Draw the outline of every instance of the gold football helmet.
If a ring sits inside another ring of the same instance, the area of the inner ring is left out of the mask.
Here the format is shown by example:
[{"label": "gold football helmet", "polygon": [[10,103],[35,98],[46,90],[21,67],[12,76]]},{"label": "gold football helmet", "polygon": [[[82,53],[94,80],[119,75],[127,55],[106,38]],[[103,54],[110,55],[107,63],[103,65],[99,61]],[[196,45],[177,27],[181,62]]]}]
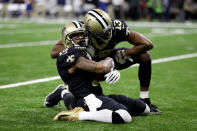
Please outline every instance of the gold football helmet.
[{"label": "gold football helmet", "polygon": [[[99,9],[94,9],[89,11],[88,11],[86,15],[85,16],[84,20],[85,26],[87,33],[88,37],[92,39],[92,38],[100,41],[103,43],[96,44],[97,48],[104,48],[110,40],[112,36],[112,21],[110,16],[105,12]],[[94,41],[96,40],[91,40]]]},{"label": "gold football helmet", "polygon": [[87,46],[85,39],[85,28],[83,22],[75,21],[71,21],[73,22],[70,22],[64,25],[63,29],[62,30],[62,36],[63,42],[65,46],[65,47],[69,47],[73,46],[80,49],[85,49]]}]

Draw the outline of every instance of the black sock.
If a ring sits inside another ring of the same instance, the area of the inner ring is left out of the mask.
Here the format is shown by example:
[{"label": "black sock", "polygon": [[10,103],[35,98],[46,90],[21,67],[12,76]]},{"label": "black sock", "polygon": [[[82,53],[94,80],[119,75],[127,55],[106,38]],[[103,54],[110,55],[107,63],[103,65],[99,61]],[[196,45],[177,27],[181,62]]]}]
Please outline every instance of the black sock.
[{"label": "black sock", "polygon": [[66,95],[65,93],[63,97],[64,103],[64,105],[68,108],[66,109],[70,110],[74,108],[74,96],[70,93],[66,93]]},{"label": "black sock", "polygon": [[151,58],[149,61],[140,63],[139,68],[138,76],[140,81],[140,85],[145,87],[149,87],[150,85],[151,75],[152,71],[151,67],[152,69],[151,65],[152,67],[151,62]]}]

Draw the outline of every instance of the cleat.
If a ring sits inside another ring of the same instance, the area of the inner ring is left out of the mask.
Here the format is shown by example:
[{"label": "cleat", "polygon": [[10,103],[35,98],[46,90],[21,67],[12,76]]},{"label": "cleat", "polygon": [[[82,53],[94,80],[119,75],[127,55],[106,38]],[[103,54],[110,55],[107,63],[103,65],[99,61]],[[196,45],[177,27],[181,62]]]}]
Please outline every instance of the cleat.
[{"label": "cleat", "polygon": [[80,107],[77,107],[71,110],[61,112],[56,115],[53,120],[55,121],[59,120],[72,121],[78,121],[78,116],[79,112],[85,111],[84,110],[84,109]]},{"label": "cleat", "polygon": [[141,99],[141,98],[139,99],[143,101],[149,106],[150,110],[150,114],[162,114],[162,113],[158,108],[156,105],[152,104],[151,103],[150,98]]},{"label": "cleat", "polygon": [[61,92],[64,90],[68,90],[68,88],[64,85],[62,84],[60,85],[52,92],[47,96],[46,97],[44,102],[44,106],[47,107],[52,107],[56,105],[62,100],[61,96]]}]

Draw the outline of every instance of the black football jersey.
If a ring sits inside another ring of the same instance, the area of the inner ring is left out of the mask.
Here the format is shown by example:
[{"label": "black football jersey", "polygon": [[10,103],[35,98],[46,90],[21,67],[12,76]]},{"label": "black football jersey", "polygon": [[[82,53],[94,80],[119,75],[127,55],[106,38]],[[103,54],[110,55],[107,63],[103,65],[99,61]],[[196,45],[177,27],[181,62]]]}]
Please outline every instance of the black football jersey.
[{"label": "black football jersey", "polygon": [[81,98],[87,96],[87,95],[92,93],[97,95],[101,95],[102,93],[102,89],[98,83],[95,84],[95,82],[93,78],[93,73],[85,71],[79,69],[74,72],[75,73],[70,74],[68,73],[68,69],[74,65],[79,57],[83,57],[87,59],[89,59],[86,52],[77,49],[73,47],[71,47],[62,51],[59,55],[56,62],[58,71],[62,80],[67,84],[68,84],[69,90],[76,98]]},{"label": "black football jersey", "polygon": [[[92,46],[93,44],[95,51],[95,55],[94,53],[93,59],[97,61],[100,60],[101,60],[107,57],[111,53],[114,48],[118,43],[123,41],[127,41],[127,39],[130,33],[130,31],[126,23],[122,20],[114,19],[113,22],[112,31],[112,35],[111,39],[108,44],[104,44],[103,42],[98,39],[94,39],[90,38],[90,41],[89,41]],[[100,49],[97,47],[101,47]]]}]

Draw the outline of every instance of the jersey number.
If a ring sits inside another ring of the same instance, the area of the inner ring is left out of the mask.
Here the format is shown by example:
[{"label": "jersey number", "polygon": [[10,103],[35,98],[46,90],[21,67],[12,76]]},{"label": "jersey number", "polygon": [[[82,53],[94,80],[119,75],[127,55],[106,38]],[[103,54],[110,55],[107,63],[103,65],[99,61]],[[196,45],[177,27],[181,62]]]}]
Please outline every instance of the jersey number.
[{"label": "jersey number", "polygon": [[114,24],[116,29],[122,30],[122,25],[123,25],[121,21],[117,20],[114,20]]},{"label": "jersey number", "polygon": [[68,56],[66,60],[67,62],[71,62],[71,64],[74,60],[74,55],[69,55],[71,56]]}]

